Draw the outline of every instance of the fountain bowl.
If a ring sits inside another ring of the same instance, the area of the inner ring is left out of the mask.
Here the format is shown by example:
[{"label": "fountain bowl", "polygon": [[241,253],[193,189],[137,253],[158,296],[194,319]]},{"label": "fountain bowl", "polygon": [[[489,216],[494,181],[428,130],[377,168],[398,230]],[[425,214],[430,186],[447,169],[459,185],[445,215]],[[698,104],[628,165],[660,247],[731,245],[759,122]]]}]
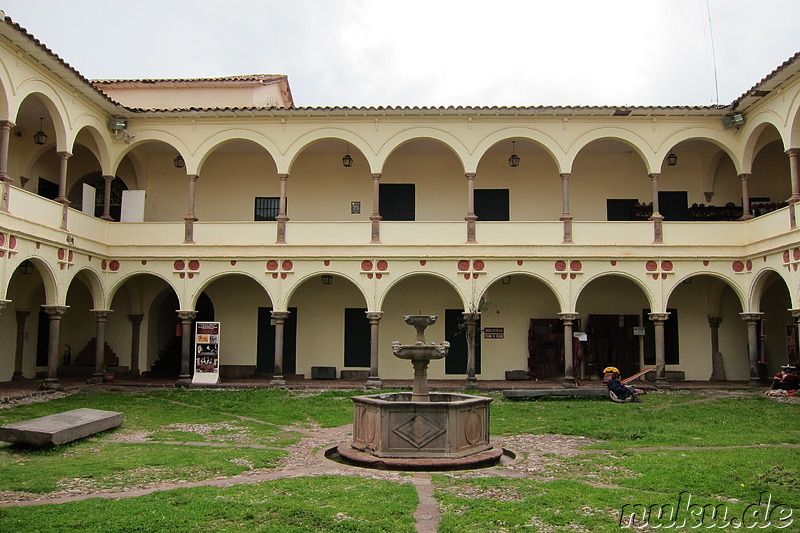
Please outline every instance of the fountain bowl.
[{"label": "fountain bowl", "polygon": [[392,350],[394,355],[401,359],[415,361],[426,361],[440,359],[447,355],[450,345],[447,341],[440,344],[430,343],[419,343],[411,345],[402,345],[396,341],[392,343]]}]

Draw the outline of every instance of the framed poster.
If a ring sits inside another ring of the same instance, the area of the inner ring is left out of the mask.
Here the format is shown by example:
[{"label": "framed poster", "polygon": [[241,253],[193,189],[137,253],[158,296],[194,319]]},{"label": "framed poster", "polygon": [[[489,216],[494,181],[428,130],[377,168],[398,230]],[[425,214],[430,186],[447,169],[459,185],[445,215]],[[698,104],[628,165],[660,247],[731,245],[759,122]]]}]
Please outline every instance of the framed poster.
[{"label": "framed poster", "polygon": [[214,384],[219,382],[219,358],[220,336],[220,322],[197,322],[195,328],[195,347],[194,372],[192,383]]}]

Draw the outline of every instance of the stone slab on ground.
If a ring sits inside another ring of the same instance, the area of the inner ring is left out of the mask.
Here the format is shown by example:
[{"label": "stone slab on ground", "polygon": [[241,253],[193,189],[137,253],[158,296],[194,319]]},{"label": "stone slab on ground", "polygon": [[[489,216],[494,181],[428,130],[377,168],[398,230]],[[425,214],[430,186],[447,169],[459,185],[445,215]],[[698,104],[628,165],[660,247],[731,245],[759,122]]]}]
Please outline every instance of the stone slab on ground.
[{"label": "stone slab on ground", "polygon": [[515,389],[502,391],[505,398],[515,400],[531,399],[533,400],[544,397],[551,396],[591,397],[609,397],[608,389],[602,388],[572,388],[568,389]]},{"label": "stone slab on ground", "polygon": [[73,410],[10,424],[0,427],[0,440],[17,444],[24,444],[39,447],[47,447],[62,444],[119,426],[123,421],[124,413],[84,408]]}]

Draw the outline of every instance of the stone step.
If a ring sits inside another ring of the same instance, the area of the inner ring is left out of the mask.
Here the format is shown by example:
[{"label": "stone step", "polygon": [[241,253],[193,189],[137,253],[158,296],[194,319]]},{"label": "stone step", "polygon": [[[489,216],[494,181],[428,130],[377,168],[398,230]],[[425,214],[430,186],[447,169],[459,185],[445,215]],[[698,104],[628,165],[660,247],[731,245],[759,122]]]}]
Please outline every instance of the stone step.
[{"label": "stone step", "polygon": [[48,447],[62,444],[119,426],[123,421],[124,413],[84,408],[73,410],[10,424],[0,427],[0,440],[7,442],[38,447]]}]

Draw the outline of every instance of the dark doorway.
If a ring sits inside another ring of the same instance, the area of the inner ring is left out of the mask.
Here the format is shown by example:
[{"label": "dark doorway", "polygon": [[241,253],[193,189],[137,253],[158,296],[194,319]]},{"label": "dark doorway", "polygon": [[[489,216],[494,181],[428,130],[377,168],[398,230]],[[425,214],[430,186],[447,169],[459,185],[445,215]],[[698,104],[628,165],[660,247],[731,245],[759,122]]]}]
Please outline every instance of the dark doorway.
[{"label": "dark doorway", "polygon": [[370,367],[370,327],[369,320],[366,315],[367,308],[345,308],[344,341],[344,367]]},{"label": "dark doorway", "polygon": [[[669,317],[664,323],[665,349],[665,364],[672,365],[679,363],[678,313],[676,309],[668,309]],[[654,365],[656,361],[655,352],[655,327],[653,321],[648,318],[650,311],[645,309],[643,312],[643,321],[645,326],[644,361],[645,365]]]},{"label": "dark doorway", "polygon": [[659,191],[658,195],[659,201],[659,211],[666,221],[685,221],[689,220],[688,198],[687,191]]},{"label": "dark doorway", "polygon": [[[445,312],[445,340],[450,343],[450,348],[445,359],[445,374],[467,374],[467,344],[466,335],[467,327],[463,317],[464,310],[459,309],[447,309]],[[476,374],[481,374],[481,343],[480,320],[479,318],[476,323],[476,327],[475,338],[476,342],[475,351],[475,370]]]},{"label": "dark doorway", "polygon": [[379,211],[381,216],[384,221],[415,221],[415,184],[387,184],[381,183],[379,186]]},{"label": "dark doorway", "polygon": [[40,177],[38,181],[38,185],[37,190],[38,195],[48,199],[55,200],[58,196],[59,190],[59,186],[58,184],[41,177]]},{"label": "dark doorway", "polygon": [[39,367],[47,366],[48,362],[48,350],[50,334],[49,333],[49,315],[44,311],[40,309],[38,320],[37,345],[36,354],[36,366]]},{"label": "dark doorway", "polygon": [[588,352],[587,361],[593,363],[598,373],[607,366],[613,366],[619,369],[624,378],[639,372],[640,343],[639,337],[635,335],[634,330],[639,324],[639,319],[637,315],[615,315],[589,314],[587,330],[588,338]]},{"label": "dark doorway", "polygon": [[475,214],[479,221],[509,221],[509,189],[476,189],[474,192],[474,200]]},{"label": "dark doorway", "polygon": [[607,199],[607,221],[630,221],[635,220],[634,213],[634,209],[639,200],[636,199]]},{"label": "dark doorway", "polygon": [[[564,329],[563,322],[558,319],[532,319],[530,321],[528,336],[528,346],[529,354],[528,363],[530,376],[535,379],[552,379],[564,376]],[[579,326],[575,329],[579,331]]]},{"label": "dark doorway", "polygon": [[[271,314],[273,307],[258,307],[257,359],[257,375],[274,374],[275,356],[275,326],[272,322]],[[296,342],[297,320],[297,308],[289,308],[290,315],[285,319],[284,330],[283,371],[284,375],[296,374]]]}]

